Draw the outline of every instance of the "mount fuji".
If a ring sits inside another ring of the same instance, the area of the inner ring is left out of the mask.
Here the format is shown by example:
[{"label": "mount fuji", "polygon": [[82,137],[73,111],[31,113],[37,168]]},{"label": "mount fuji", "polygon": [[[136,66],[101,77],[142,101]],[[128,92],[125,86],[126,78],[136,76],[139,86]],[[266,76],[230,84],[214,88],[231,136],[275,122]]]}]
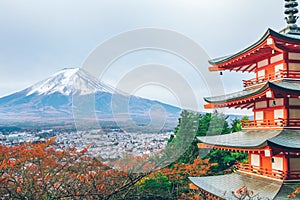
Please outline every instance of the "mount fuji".
[{"label": "mount fuji", "polygon": [[[141,126],[145,126],[155,120],[155,116],[160,117],[163,112],[165,117],[164,125],[172,128],[176,125],[181,109],[177,107],[163,103],[135,96],[128,95],[121,92],[116,92],[115,89],[101,82],[82,69],[78,68],[72,68],[70,69],[64,69],[58,72],[46,79],[37,83],[30,87],[10,95],[0,98],[0,126],[17,126],[34,127],[38,126],[53,127],[74,127],[77,119],[84,119],[88,121],[95,121],[108,124],[115,124],[120,122],[125,123],[133,122]],[[160,112],[152,112],[158,110]]]}]

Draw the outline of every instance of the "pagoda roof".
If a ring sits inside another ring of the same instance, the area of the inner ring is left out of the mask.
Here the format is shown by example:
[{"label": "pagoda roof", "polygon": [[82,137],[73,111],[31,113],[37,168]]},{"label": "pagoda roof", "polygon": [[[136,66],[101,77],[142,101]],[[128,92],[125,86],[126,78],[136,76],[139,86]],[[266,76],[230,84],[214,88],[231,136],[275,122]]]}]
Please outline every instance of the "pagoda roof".
[{"label": "pagoda roof", "polygon": [[[299,47],[293,45],[300,45],[300,35],[291,32],[289,33],[279,33],[269,28],[262,37],[256,42],[250,46],[234,54],[213,59],[208,61],[212,65],[210,68],[211,71],[230,69],[230,70],[243,71],[253,71],[256,67],[256,65],[250,65],[253,64],[252,60],[256,60],[258,58],[265,57],[271,54],[272,49],[277,50],[281,52],[288,49],[295,51],[299,51]],[[273,39],[272,43],[269,43],[268,40],[269,38]]]},{"label": "pagoda roof", "polygon": [[235,174],[222,175],[218,176],[198,177],[192,177],[188,178],[192,181],[192,183],[203,190],[223,199],[233,199],[232,192],[237,192],[235,191],[245,186],[246,186],[248,190],[254,191],[254,194],[259,194],[259,197],[263,199],[275,199],[279,192],[283,184],[284,183],[276,181],[255,177],[234,173]]},{"label": "pagoda roof", "polygon": [[212,146],[227,147],[232,148],[255,149],[259,149],[263,148],[267,146],[275,146],[277,147],[291,149],[299,151],[300,149],[300,130],[287,129],[275,130],[266,130],[259,129],[255,130],[245,130],[229,134],[212,136],[207,136],[197,137],[198,140],[203,143]]},{"label": "pagoda roof", "polygon": [[224,95],[212,97],[205,97],[204,100],[209,103],[224,103],[239,100],[252,97],[257,95],[263,93],[269,89],[275,89],[281,91],[285,90],[283,91],[291,92],[295,95],[296,94],[300,94],[300,82],[298,81],[291,80],[287,79],[283,79],[282,81],[278,82],[267,82],[262,86],[253,89],[249,89]]},{"label": "pagoda roof", "polygon": [[267,140],[276,136],[281,132],[277,130],[246,130],[244,131],[236,132],[229,134],[222,135],[210,136],[197,137],[198,140],[203,143],[216,146],[232,147],[239,148],[262,148],[266,146],[267,146]]},{"label": "pagoda roof", "polygon": [[271,145],[276,145],[282,147],[296,149],[300,149],[300,130],[285,130],[285,129],[281,131],[281,133],[276,136],[272,138],[268,139],[268,143]]}]

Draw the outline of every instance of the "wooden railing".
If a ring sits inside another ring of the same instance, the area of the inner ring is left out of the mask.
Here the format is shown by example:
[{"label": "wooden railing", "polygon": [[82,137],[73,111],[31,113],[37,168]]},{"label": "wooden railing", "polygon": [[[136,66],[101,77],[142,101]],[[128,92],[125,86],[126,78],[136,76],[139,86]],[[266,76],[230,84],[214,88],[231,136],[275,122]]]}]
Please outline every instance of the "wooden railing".
[{"label": "wooden railing", "polygon": [[281,70],[278,72],[282,73],[284,78],[300,78],[300,70],[288,70],[290,71],[285,70]]},{"label": "wooden railing", "polygon": [[243,120],[241,121],[243,129],[244,128],[249,128],[266,127],[300,127],[300,118],[290,119],[283,119],[279,118],[281,119],[265,120]]},{"label": "wooden railing", "polygon": [[288,171],[290,172],[286,174],[288,175],[286,175],[288,180],[299,180],[300,178],[300,170],[294,170],[292,171]]},{"label": "wooden railing", "polygon": [[300,118],[296,118],[292,119],[283,119],[283,123],[287,125],[285,126],[292,127],[300,127]]},{"label": "wooden railing", "polygon": [[300,178],[300,170],[290,171],[275,170],[275,169],[270,170],[256,166],[254,166],[244,163],[239,163],[238,166],[238,170],[241,172],[251,173],[257,175],[261,175],[266,177],[278,179],[283,180],[299,180]]},{"label": "wooden railing", "polygon": [[255,78],[248,80],[243,80],[243,83],[245,88],[255,85],[263,83],[268,81],[281,79],[286,78],[291,78],[300,79],[300,70],[288,70],[290,71],[284,70],[279,70],[279,71],[272,74],[266,74],[266,75]]},{"label": "wooden railing", "polygon": [[285,120],[281,119],[277,119],[275,120],[243,120],[241,121],[243,129],[244,128],[248,128],[263,127],[283,127],[287,125]]}]

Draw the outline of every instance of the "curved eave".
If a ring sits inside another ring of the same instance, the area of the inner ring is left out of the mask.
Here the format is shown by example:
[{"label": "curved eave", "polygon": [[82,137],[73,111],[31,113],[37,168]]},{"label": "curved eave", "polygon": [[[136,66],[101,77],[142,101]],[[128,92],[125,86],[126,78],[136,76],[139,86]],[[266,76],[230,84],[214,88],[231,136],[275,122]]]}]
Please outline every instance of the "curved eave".
[{"label": "curved eave", "polygon": [[268,82],[264,85],[261,87],[254,89],[248,90],[244,90],[239,92],[233,93],[226,95],[211,97],[205,97],[204,99],[207,103],[214,104],[219,104],[230,103],[228,102],[243,100],[248,98],[252,98],[258,95],[263,95],[263,93],[270,89],[277,91],[283,91],[290,94],[296,95],[300,95],[300,83],[299,81],[295,81],[283,79],[281,82]]},{"label": "curved eave", "polygon": [[279,149],[281,151],[291,152],[295,152],[299,153],[300,152],[300,148],[293,148],[286,145],[279,145],[276,143],[275,143],[268,141],[268,146],[272,147],[270,148]]},{"label": "curved eave", "polygon": [[262,178],[258,178],[246,175],[235,173],[234,174],[220,175],[216,176],[196,177],[189,177],[190,181],[196,186],[200,189],[205,191],[213,195],[222,199],[233,199],[232,191],[233,193],[240,188],[245,186],[250,190],[254,192],[254,194],[259,194],[260,199],[275,199],[283,184],[279,182]]},{"label": "curved eave", "polygon": [[287,91],[287,92],[292,94],[295,95],[300,95],[300,85],[299,81],[287,81],[283,80],[282,82],[276,83],[269,82],[270,89],[271,88],[275,90],[282,91]]},{"label": "curved eave", "polygon": [[270,146],[274,146],[276,148],[289,150],[294,151],[300,152],[300,130],[291,130],[287,129],[285,130],[284,130],[278,135],[272,138],[268,139],[268,143]]},{"label": "curved eave", "polygon": [[203,143],[212,146],[235,148],[256,149],[260,149],[265,147],[269,144],[267,144],[268,139],[272,138],[276,136],[282,132],[279,130],[244,130],[246,131],[242,131],[224,135],[211,136],[197,137],[198,140]]},{"label": "curved eave", "polygon": [[230,149],[230,148],[234,149],[238,148],[247,150],[248,149],[261,149],[268,146],[283,150],[299,152],[300,150],[300,130],[286,129],[281,130],[247,130],[233,133],[224,135],[209,136],[197,137],[200,142],[208,146],[213,147],[219,148],[221,147]]},{"label": "curved eave", "polygon": [[[204,100],[208,103],[215,103],[213,104],[222,103],[220,104],[230,102],[240,100],[258,95],[266,91],[269,87],[269,83],[268,81],[265,85],[259,88],[255,89],[248,90],[244,90],[240,92],[232,93],[227,95],[212,97],[204,97]],[[214,99],[218,99],[219,100],[214,100]]]},{"label": "curved eave", "polygon": [[214,59],[208,61],[212,65],[220,65],[238,57],[248,52],[250,52],[252,51],[259,46],[264,43],[269,36],[272,36],[276,38],[281,39],[285,41],[296,43],[300,43],[300,37],[298,38],[278,33],[275,31],[271,29],[268,29],[266,32],[257,42],[241,51],[237,53],[232,55]]}]

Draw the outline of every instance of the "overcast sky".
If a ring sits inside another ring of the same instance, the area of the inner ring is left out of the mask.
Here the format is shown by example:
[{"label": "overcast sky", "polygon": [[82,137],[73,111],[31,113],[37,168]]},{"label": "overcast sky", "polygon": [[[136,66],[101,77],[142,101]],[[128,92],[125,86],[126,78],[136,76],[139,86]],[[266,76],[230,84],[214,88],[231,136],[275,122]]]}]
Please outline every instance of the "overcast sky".
[{"label": "overcast sky", "polygon": [[[42,1],[36,0],[0,0],[0,9],[0,97],[23,89],[51,75],[64,68],[81,67],[90,52],[107,39],[124,32],[139,28],[152,27],[172,30],[187,36],[199,44],[211,58],[227,55],[239,51],[257,41],[265,32],[269,28],[279,31],[286,26],[283,11],[285,2],[281,0],[181,0],[87,0],[46,0]],[[225,90],[230,92],[242,89],[241,80],[243,76],[226,72],[223,77]],[[167,56],[160,56],[153,52],[144,52],[143,56],[153,61]],[[135,59],[134,54],[124,62],[120,62],[124,68],[129,67]],[[114,74],[112,71],[106,79],[110,84],[114,85]],[[169,61],[176,66],[175,59],[162,58]],[[232,81],[234,76],[237,81]],[[177,65],[181,65],[179,60]]]}]

